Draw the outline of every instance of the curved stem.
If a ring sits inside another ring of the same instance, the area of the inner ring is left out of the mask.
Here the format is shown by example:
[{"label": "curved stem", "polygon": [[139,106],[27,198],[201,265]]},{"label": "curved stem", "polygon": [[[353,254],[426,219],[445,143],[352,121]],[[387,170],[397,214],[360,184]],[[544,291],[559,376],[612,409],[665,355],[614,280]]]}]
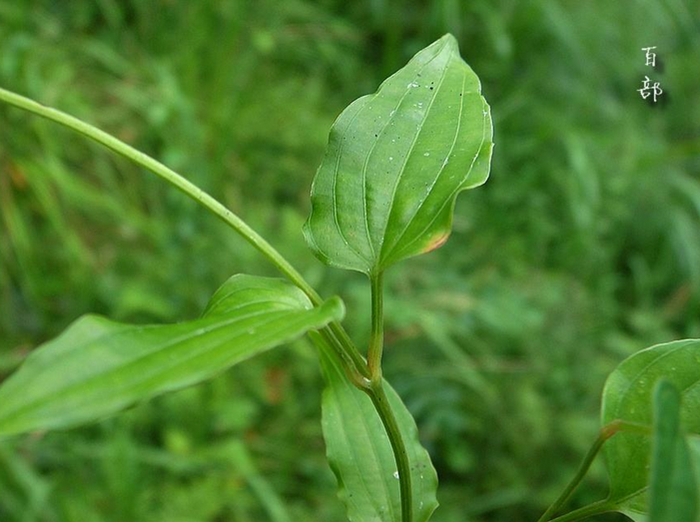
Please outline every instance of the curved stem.
[{"label": "curved stem", "polygon": [[262,237],[241,219],[217,200],[185,178],[163,164],[111,135],[64,112],[51,108],[25,97],[0,88],[0,100],[62,125],[106,147],[157,175],[209,210],[227,224],[271,261],[279,270],[308,295],[311,301],[317,306],[322,301],[317,292],[308,284],[297,270]]},{"label": "curved stem", "polygon": [[571,512],[565,515],[555,518],[550,522],[573,522],[594,516],[613,511],[615,510],[615,506],[607,500],[603,500],[589,505]]},{"label": "curved stem", "polygon": [[370,341],[368,351],[368,366],[371,379],[373,383],[380,383],[382,378],[381,364],[382,360],[384,335],[383,332],[383,272],[379,272],[370,276],[371,292],[371,330]]},{"label": "curved stem", "polygon": [[[162,178],[217,216],[259,251],[283,273],[289,280],[303,291],[314,305],[318,306],[322,301],[320,296],[303,277],[275,248],[239,217],[210,195],[176,172],[154,159],[111,135],[64,112],[54,109],[15,93],[0,88],[0,101],[42,117],[68,128],[102,145]],[[358,381],[369,376],[364,359],[352,343],[340,324],[334,323],[330,328],[333,334],[328,336],[336,350],[340,350],[346,363],[352,362],[352,371],[358,374]]]},{"label": "curved stem", "polygon": [[388,401],[381,381],[377,382],[373,382],[371,388],[364,390],[369,396],[378,412],[388,436],[396,460],[400,490],[402,522],[412,522],[413,518],[412,486],[411,479],[410,463],[405,444],[393,411]]},{"label": "curved stem", "polygon": [[[150,171],[174,186],[218,217],[258,250],[282,272],[289,280],[303,291],[315,306],[323,302],[320,296],[294,267],[271,245],[239,217],[210,195],[165,165],[101,130],[74,117],[25,97],[0,88],[0,100],[59,124],[95,141]],[[370,386],[370,368],[341,325],[335,322],[321,330],[321,336],[339,354],[354,385],[368,393],[386,429],[397,463],[399,473],[403,522],[412,522],[412,501],[410,467],[405,445],[393,412],[382,387],[380,370],[382,343],[381,315],[375,325],[378,343],[371,351],[374,361],[373,366],[379,370],[379,380]],[[373,288],[373,303],[378,296],[377,306],[381,312],[381,274]]]},{"label": "curved stem", "polygon": [[[574,477],[569,483],[561,494],[555,501],[538,520],[538,522],[546,522],[550,521],[552,516],[558,511],[571,496],[580,484],[590,468],[594,460],[606,442],[615,435],[623,431],[641,433],[648,433],[650,429],[646,426],[619,420],[615,420],[604,426],[600,431],[596,440],[584,458],[577,471]],[[560,521],[562,517],[553,520]]]}]

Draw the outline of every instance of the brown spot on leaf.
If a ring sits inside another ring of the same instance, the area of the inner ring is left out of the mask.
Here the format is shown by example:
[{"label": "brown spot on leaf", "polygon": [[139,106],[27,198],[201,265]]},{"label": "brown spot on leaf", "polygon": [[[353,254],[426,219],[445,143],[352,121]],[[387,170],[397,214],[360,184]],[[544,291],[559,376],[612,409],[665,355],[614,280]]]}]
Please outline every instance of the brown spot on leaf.
[{"label": "brown spot on leaf", "polygon": [[422,251],[422,253],[427,253],[432,251],[440,247],[445,244],[449,237],[450,233],[448,230],[448,232],[444,232],[437,235],[430,240],[426,246]]}]

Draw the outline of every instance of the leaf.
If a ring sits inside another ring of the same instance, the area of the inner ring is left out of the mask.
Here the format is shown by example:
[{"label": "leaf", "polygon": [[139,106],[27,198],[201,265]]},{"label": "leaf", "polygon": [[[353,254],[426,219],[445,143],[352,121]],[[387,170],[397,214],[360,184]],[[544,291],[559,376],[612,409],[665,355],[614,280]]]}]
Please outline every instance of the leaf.
[{"label": "leaf", "polygon": [[421,51],[403,68],[386,80],[374,94],[361,97],[346,108],[333,125],[326,154],[316,175],[311,191],[312,211],[304,229],[307,242],[318,257],[327,264],[366,273],[377,272],[405,258],[430,251],[442,245],[450,235],[454,204],[459,192],[483,184],[488,178],[492,148],[492,125],[489,106],[481,95],[480,80],[461,58],[455,38],[448,34]]},{"label": "leaf", "polygon": [[241,275],[231,278],[215,293],[201,318],[181,324],[141,326],[116,323],[101,317],[90,315],[77,320],[60,336],[35,350],[15,374],[0,386],[0,437],[40,429],[66,428],[107,416],[140,401],[205,380],[235,364],[273,347],[297,338],[309,330],[320,328],[332,320],[340,319],[344,313],[343,303],[336,297],[315,309],[299,289],[281,280]]},{"label": "leaf", "polygon": [[[320,349],[323,372],[327,385],[323,395],[322,408],[322,424],[329,462],[338,481],[339,496],[346,506],[349,520],[356,522],[401,522],[401,510],[397,467],[389,440],[381,421],[368,396],[350,383],[343,370],[340,362],[332,352]],[[427,452],[420,444],[415,421],[395,391],[385,382],[386,394],[396,415],[398,424],[407,447],[412,475],[414,511],[414,522],[426,522],[438,505],[436,498],[438,479]]]},{"label": "leaf", "polygon": [[[681,392],[682,404],[680,414],[682,427],[687,434],[700,434],[700,340],[682,340],[654,346],[636,353],[621,363],[608,379],[603,394],[602,419],[604,425],[618,419],[650,426],[653,418],[653,389],[658,380],[664,377]],[[604,449],[610,478],[610,500],[618,506],[618,510],[637,520],[648,512],[648,484],[651,448],[650,436],[642,434],[622,432],[609,441]]]},{"label": "leaf", "polygon": [[698,491],[689,449],[680,425],[681,398],[679,393],[669,381],[661,379],[654,394],[654,427],[650,485],[649,522],[696,522],[697,513]]}]

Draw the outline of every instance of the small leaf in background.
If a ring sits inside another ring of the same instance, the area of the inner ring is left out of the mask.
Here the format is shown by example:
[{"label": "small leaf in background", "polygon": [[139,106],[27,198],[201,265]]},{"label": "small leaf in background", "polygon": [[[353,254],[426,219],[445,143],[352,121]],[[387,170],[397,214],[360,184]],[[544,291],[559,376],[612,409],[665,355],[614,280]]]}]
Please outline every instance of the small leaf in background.
[{"label": "small leaf in background", "polygon": [[698,490],[688,446],[680,425],[681,398],[679,392],[669,381],[662,379],[658,384],[654,394],[654,429],[650,479],[649,522],[696,522],[698,507]]},{"label": "small leaf in background", "polygon": [[231,278],[215,293],[201,319],[178,324],[141,326],[116,323],[97,316],[86,316],[76,321],[60,336],[35,350],[15,374],[0,386],[0,437],[41,429],[65,428],[104,417],[140,401],[205,380],[241,361],[341,318],[344,313],[343,303],[335,297],[314,309],[304,294],[297,288],[281,280],[242,275]]},{"label": "small leaf in background", "polygon": [[[682,429],[689,435],[700,435],[700,340],[681,340],[651,347],[634,354],[621,363],[608,378],[603,394],[602,421],[604,425],[618,419],[649,426],[654,423],[653,390],[659,379],[665,379],[680,392],[682,399],[680,415]],[[641,520],[649,511],[648,493],[649,469],[651,464],[652,444],[649,435],[623,432],[608,441],[605,447],[605,453],[610,480],[610,501],[617,505],[618,510],[636,520]]]},{"label": "small leaf in background", "polygon": [[331,131],[326,154],[316,175],[311,192],[312,211],[304,229],[307,242],[321,260],[330,265],[366,273],[380,271],[402,259],[438,248],[446,241],[451,231],[454,202],[459,192],[483,184],[488,177],[492,147],[492,125],[489,107],[482,95],[479,79],[460,56],[457,41],[449,33],[421,51],[403,68],[386,80],[374,94],[359,98],[340,115]]},{"label": "small leaf in background", "polygon": [[[323,410],[322,421],[329,462],[338,481],[340,497],[347,507],[348,518],[354,522],[401,522],[401,509],[398,474],[394,455],[383,425],[368,396],[351,384],[345,374],[338,359],[333,353],[321,348],[320,353],[323,372],[327,385],[323,395],[322,406]],[[438,484],[437,475],[427,452],[420,444],[415,421],[395,391],[385,382],[385,390],[394,412],[405,443],[410,462],[413,493],[414,517],[413,522],[426,522],[437,507],[436,493]]]}]

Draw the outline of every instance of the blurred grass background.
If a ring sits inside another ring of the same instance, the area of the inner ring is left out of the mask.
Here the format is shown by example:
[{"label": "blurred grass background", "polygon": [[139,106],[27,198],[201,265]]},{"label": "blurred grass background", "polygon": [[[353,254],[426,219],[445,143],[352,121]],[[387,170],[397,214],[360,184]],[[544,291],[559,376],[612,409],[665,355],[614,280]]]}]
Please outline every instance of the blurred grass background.
[{"label": "blurred grass background", "polygon": [[[606,376],[625,356],[656,342],[700,335],[700,9],[697,0],[423,0],[285,0],[95,0],[0,0],[0,85],[79,116],[160,159],[225,202],[271,240],[326,295],[340,293],[349,305],[348,328],[362,346],[368,337],[368,287],[361,276],[325,268],[306,249],[299,229],[308,211],[308,191],[332,121],[351,100],[371,91],[415,52],[449,30],[459,38],[463,55],[480,77],[494,114],[496,147],[491,181],[459,198],[452,239],[438,252],[403,264],[388,275],[386,373],[414,414],[441,478],[437,522],[534,521],[570,477],[597,432],[600,393]],[[91,427],[62,433],[37,434],[0,444],[0,518],[1,522],[243,521],[340,521],[345,519],[325,457],[319,422],[321,381],[314,351],[303,341],[243,364],[210,383],[167,396]],[[250,247],[178,192],[82,138],[16,110],[0,107],[0,379],[13,371],[30,350],[88,311],[135,323],[173,321],[196,316],[217,286],[233,273],[275,274]],[[606,494],[605,470],[599,462],[572,504],[576,507]],[[636,91],[646,73],[666,90],[656,107],[644,102]],[[646,68],[641,48],[655,45],[662,65]]]}]

